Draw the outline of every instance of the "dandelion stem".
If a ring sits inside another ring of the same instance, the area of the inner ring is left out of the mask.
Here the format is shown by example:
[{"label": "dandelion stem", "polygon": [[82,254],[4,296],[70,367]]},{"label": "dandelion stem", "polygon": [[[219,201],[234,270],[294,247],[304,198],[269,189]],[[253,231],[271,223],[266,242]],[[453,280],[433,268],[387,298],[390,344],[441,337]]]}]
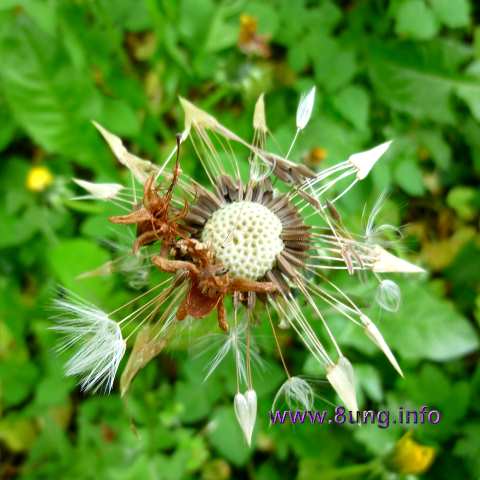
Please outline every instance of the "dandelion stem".
[{"label": "dandelion stem", "polygon": [[279,355],[285,371],[288,378],[289,378],[290,380],[291,376],[287,367],[277,335],[275,329],[273,322],[271,318],[270,309],[268,305],[266,305],[266,308],[269,321],[272,331],[276,344]]},{"label": "dandelion stem", "polygon": [[250,312],[248,312],[248,320],[246,332],[246,359],[247,377],[248,387],[249,389],[253,389],[252,375],[251,370],[251,331]]},{"label": "dandelion stem", "polygon": [[288,150],[287,155],[286,153],[285,159],[289,159],[288,158],[297,139],[301,129],[297,128],[296,132]]}]

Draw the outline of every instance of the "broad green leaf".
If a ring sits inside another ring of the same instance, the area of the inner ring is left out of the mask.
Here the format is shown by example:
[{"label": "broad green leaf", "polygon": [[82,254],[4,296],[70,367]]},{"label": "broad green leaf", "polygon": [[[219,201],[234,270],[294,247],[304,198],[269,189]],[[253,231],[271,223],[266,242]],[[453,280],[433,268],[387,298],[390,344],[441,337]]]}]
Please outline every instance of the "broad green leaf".
[{"label": "broad green leaf", "polygon": [[478,212],[478,208],[475,208],[474,203],[477,191],[474,188],[465,186],[456,186],[448,193],[447,200],[447,204],[456,211],[458,216],[466,221],[473,220]]},{"label": "broad green leaf", "polygon": [[219,453],[232,463],[238,466],[245,465],[251,455],[251,451],[246,444],[242,433],[235,416],[233,409],[233,400],[232,405],[218,408],[214,413],[211,420],[211,427],[207,433],[211,443]]},{"label": "broad green leaf", "polygon": [[408,403],[418,409],[423,405],[427,406],[427,411],[435,409],[439,411],[441,416],[439,425],[434,424],[430,425],[426,422],[422,429],[424,434],[436,438],[446,438],[452,433],[457,431],[459,424],[467,413],[468,407],[471,397],[471,388],[467,381],[451,381],[440,367],[429,364],[425,364],[417,375],[408,375],[404,381],[400,383],[400,388],[405,392],[403,401]]},{"label": "broad green leaf", "polygon": [[2,232],[0,236],[0,248],[5,248],[15,246],[25,242],[31,239],[41,226],[39,220],[42,216],[40,210],[35,206],[30,205],[30,206],[20,213],[10,215],[5,213],[0,220],[0,228]]},{"label": "broad green leaf", "polygon": [[93,128],[89,124],[89,120],[96,117],[101,105],[99,94],[94,89],[88,77],[69,66],[60,45],[43,32],[25,15],[20,14],[11,18],[0,17],[0,56],[2,60],[2,67],[0,71],[0,84],[5,98],[16,120],[38,144],[47,150],[72,156],[78,160],[97,159],[92,168],[98,168],[101,160],[107,161],[106,152],[101,147],[101,143]]},{"label": "broad green leaf", "polygon": [[217,8],[212,20],[205,45],[205,50],[211,53],[216,52],[233,47],[237,43],[239,28],[238,23],[228,18],[230,12],[229,11],[228,5],[220,5]]},{"label": "broad green leaf", "polygon": [[[356,74],[357,70],[357,65],[356,52],[350,47],[341,43],[334,38],[321,32],[312,32],[308,37],[304,39],[305,47],[308,51],[314,66],[315,79],[328,90],[334,90],[348,84]],[[331,75],[333,70],[336,75]]]},{"label": "broad green leaf", "polygon": [[16,128],[16,124],[12,116],[0,95],[0,125],[2,126],[0,130],[0,153],[11,141],[15,133]]},{"label": "broad green leaf", "polygon": [[441,131],[437,130],[429,129],[424,131],[418,132],[419,144],[421,147],[425,147],[439,168],[445,170],[450,166],[452,153],[450,145],[445,139]]},{"label": "broad green leaf", "polygon": [[425,190],[422,177],[422,173],[416,162],[414,157],[409,157],[400,161],[400,163],[395,167],[394,176],[396,182],[404,191],[413,196],[419,196],[423,194]]},{"label": "broad green leaf", "polygon": [[397,314],[381,321],[378,325],[389,345],[405,359],[427,359],[439,361],[447,361],[467,354],[477,350],[479,346],[478,336],[466,318],[459,313],[451,303],[432,294],[426,285],[404,281],[400,283],[404,303]]},{"label": "broad green leaf", "polygon": [[468,0],[431,0],[431,5],[434,12],[441,22],[448,27],[454,28],[467,27],[470,22],[470,4]]},{"label": "broad green leaf", "polygon": [[471,466],[472,476],[480,473],[480,444],[478,441],[480,434],[480,423],[478,420],[464,426],[460,434],[460,439],[456,441],[453,451],[454,455],[460,457],[464,461]]},{"label": "broad green leaf", "polygon": [[12,360],[2,360],[0,364],[0,404],[5,407],[15,406],[25,400],[34,389],[39,373],[38,368],[32,363],[12,358]]},{"label": "broad green leaf", "polygon": [[437,20],[430,9],[423,0],[405,0],[401,3],[396,15],[396,20],[395,29],[398,34],[417,39],[430,39],[435,36],[439,28]]},{"label": "broad green leaf", "polygon": [[456,89],[457,95],[467,104],[476,120],[480,122],[480,81],[477,79],[465,80],[465,83],[459,84]]},{"label": "broad green leaf", "polygon": [[454,45],[443,42],[436,42],[420,45],[403,42],[386,44],[372,43],[369,49],[369,74],[376,89],[381,98],[391,107],[419,118],[431,119],[440,123],[453,123],[455,119],[451,98],[452,94],[457,94],[468,106],[475,117],[480,119],[480,82],[475,78],[462,75],[458,72],[458,59],[463,57],[463,52]]},{"label": "broad green leaf", "polygon": [[78,279],[78,276],[103,264],[110,259],[109,254],[103,249],[94,243],[83,239],[64,239],[52,249],[47,252],[47,258],[50,265],[61,286],[68,288],[81,296],[91,301],[100,301],[106,297],[112,285],[112,279],[107,277],[96,277],[92,278]]},{"label": "broad green leaf", "polygon": [[366,129],[368,125],[370,101],[368,94],[363,88],[354,85],[350,85],[334,96],[333,103],[335,107],[343,117],[352,123],[357,129],[362,130]]},{"label": "broad green leaf", "polygon": [[[222,386],[220,382],[214,378],[210,378],[204,383],[201,376],[193,381],[185,382],[177,380],[175,391],[175,398],[182,407],[183,411],[181,415],[182,421],[186,423],[193,423],[208,417],[220,395],[222,390]],[[202,396],[197,395],[200,388],[202,391]]]},{"label": "broad green leaf", "polygon": [[356,378],[361,389],[368,397],[375,401],[380,402],[383,398],[383,390],[380,375],[377,369],[371,365],[365,364],[355,364],[355,372]]},{"label": "broad green leaf", "polygon": [[267,2],[253,0],[249,0],[246,6],[244,12],[252,16],[257,19],[259,33],[274,36],[278,28],[279,18],[276,8]]}]

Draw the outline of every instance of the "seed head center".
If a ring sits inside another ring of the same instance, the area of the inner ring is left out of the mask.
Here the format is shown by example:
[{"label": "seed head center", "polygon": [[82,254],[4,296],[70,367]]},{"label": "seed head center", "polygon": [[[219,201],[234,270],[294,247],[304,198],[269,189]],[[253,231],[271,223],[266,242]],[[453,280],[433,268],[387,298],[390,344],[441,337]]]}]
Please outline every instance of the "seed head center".
[{"label": "seed head center", "polygon": [[282,231],[282,224],[279,218],[270,210],[260,203],[247,201],[240,201],[228,204],[213,213],[205,225],[201,236],[202,242],[207,243],[211,246],[216,257],[229,271],[230,275],[255,280],[262,278],[275,264],[277,255],[283,250],[284,245],[280,236]]}]

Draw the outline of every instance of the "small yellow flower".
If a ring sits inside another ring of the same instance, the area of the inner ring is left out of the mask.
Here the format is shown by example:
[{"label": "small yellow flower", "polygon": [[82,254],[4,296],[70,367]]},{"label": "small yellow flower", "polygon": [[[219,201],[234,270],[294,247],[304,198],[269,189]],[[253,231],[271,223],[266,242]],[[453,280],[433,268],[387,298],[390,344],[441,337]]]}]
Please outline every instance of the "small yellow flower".
[{"label": "small yellow flower", "polygon": [[408,432],[399,440],[395,446],[391,460],[391,465],[395,471],[401,474],[421,474],[428,470],[433,462],[435,455],[435,449],[432,447],[419,444],[412,437],[412,432]]},{"label": "small yellow flower", "polygon": [[27,176],[26,182],[26,186],[28,190],[35,192],[40,192],[45,190],[53,181],[53,176],[49,169],[43,166],[35,166],[30,169]]}]

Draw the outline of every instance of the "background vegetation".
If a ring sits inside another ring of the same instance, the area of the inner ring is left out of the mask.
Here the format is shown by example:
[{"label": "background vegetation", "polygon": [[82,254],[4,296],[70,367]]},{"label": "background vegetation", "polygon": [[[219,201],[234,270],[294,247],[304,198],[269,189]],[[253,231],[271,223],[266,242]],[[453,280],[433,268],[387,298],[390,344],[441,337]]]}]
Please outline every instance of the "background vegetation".
[{"label": "background vegetation", "polygon": [[[269,426],[266,413],[283,376],[266,329],[263,349],[266,368],[257,384],[261,403],[254,448],[247,450],[233,415],[230,368],[221,369],[209,382],[202,384],[204,362],[186,349],[163,354],[138,375],[127,398],[81,395],[73,380],[63,376],[61,363],[52,351],[54,341],[47,310],[59,283],[106,307],[133,295],[130,288],[115,277],[78,280],[77,275],[110,259],[111,251],[101,240],[110,236],[104,205],[75,203],[72,176],[113,182],[127,178],[88,121],[95,119],[126,140],[133,151],[159,162],[171,148],[183,121],[176,96],[183,95],[211,111],[240,134],[250,138],[251,115],[257,94],[266,92],[268,123],[280,147],[284,152],[294,132],[294,116],[299,94],[314,84],[319,90],[313,119],[295,150],[295,158],[316,167],[342,160],[355,151],[394,137],[396,144],[370,177],[341,202],[340,209],[356,231],[361,232],[363,210],[387,187],[391,193],[383,214],[387,222],[405,226],[406,255],[429,269],[429,277],[417,282],[400,280],[404,300],[398,314],[374,314],[407,375],[399,379],[380,353],[329,311],[329,320],[357,370],[362,408],[428,407],[442,411],[441,424],[413,428],[414,439],[425,446],[406,450],[404,462],[382,474],[385,478],[422,470],[422,448],[435,447],[436,459],[424,478],[474,479],[480,477],[480,370],[478,363],[480,240],[478,231],[480,203],[480,28],[475,26],[480,17],[480,5],[475,0],[293,0],[247,1],[179,0],[1,0],[0,9],[0,187],[2,194],[0,233],[0,478],[34,479],[281,479],[368,478],[371,462],[387,458],[404,428]],[[318,373],[304,348],[289,330],[281,336],[293,371],[311,375]],[[366,307],[371,301],[371,286],[336,278]],[[196,176],[201,171],[194,155],[184,152],[182,167]],[[319,382],[318,394],[335,401],[329,386]]]}]

